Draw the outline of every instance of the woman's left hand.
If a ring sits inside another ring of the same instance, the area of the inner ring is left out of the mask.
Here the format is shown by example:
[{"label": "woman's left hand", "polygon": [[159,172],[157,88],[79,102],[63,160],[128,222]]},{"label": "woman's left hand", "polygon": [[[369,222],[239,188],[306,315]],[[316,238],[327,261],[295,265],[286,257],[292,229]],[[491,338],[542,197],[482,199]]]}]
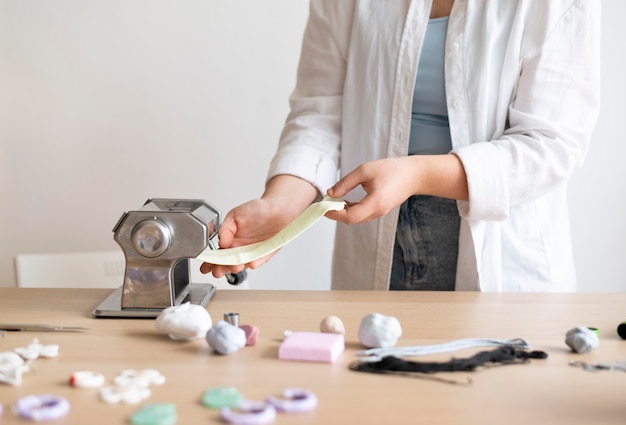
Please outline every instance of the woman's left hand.
[{"label": "woman's left hand", "polygon": [[360,202],[346,202],[346,208],[340,211],[330,211],[326,213],[326,217],[348,224],[363,223],[384,215],[401,204],[412,195],[421,194],[437,196],[453,199],[468,200],[467,181],[462,163],[456,155],[451,154],[443,155],[415,155],[402,157],[382,159],[364,163],[346,175],[327,191],[328,196],[335,198],[342,198],[353,189],[360,185],[367,194]]},{"label": "woman's left hand", "polygon": [[350,224],[366,222],[381,216],[398,206],[416,192],[416,182],[419,173],[411,157],[403,157],[399,158],[388,158],[364,163],[338,181],[334,186],[327,190],[327,194],[334,198],[341,198],[360,184],[367,194],[361,201],[354,203],[346,201],[346,208],[339,211],[331,211],[325,214],[328,218]]}]

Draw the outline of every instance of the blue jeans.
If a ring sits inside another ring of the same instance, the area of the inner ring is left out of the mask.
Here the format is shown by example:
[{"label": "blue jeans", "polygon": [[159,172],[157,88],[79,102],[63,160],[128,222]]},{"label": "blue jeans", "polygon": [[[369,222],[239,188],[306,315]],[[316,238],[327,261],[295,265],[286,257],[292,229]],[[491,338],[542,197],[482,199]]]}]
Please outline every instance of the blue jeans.
[{"label": "blue jeans", "polygon": [[422,195],[417,195],[411,197],[401,205],[400,209],[395,241],[393,262],[390,283],[390,290],[408,290],[453,291],[455,287],[460,219],[455,201],[448,199]]}]

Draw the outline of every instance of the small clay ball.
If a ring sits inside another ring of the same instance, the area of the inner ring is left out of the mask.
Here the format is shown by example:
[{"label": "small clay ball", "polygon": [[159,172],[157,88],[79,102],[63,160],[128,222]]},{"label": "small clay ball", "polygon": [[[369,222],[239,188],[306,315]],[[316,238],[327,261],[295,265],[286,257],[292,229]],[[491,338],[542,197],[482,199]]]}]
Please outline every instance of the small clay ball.
[{"label": "small clay ball", "polygon": [[325,317],[322,321],[320,325],[320,331],[324,333],[333,333],[345,335],[346,331],[345,332],[345,327],[342,321],[339,317],[332,315]]},{"label": "small clay ball", "polygon": [[587,327],[577,326],[566,333],[565,343],[576,353],[583,354],[596,348],[599,344],[599,339],[596,333]]}]

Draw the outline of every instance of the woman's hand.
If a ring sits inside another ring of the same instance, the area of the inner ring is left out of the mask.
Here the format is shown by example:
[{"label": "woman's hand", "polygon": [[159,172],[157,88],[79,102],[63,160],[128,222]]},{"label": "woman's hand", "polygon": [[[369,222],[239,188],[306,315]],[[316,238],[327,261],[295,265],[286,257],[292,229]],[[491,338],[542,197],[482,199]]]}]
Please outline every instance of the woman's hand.
[{"label": "woman's hand", "polygon": [[[288,175],[279,175],[270,180],[262,197],[245,203],[231,210],[225,217],[218,233],[220,249],[224,249],[247,245],[269,239],[293,221],[320,193],[309,183],[299,178]],[[201,273],[212,273],[214,277],[219,278],[229,273],[236,274],[247,268],[257,268],[269,260],[277,251],[266,256],[246,264],[232,265],[218,265],[207,263],[203,263],[200,268]]]},{"label": "woman's hand", "polygon": [[338,181],[335,185],[328,190],[327,194],[334,198],[341,198],[360,184],[367,194],[360,202],[354,203],[346,202],[346,209],[339,211],[332,211],[325,214],[329,218],[349,224],[366,222],[388,213],[392,209],[402,203],[415,192],[413,181],[417,178],[415,168],[408,157],[392,158],[373,161],[364,163]]},{"label": "woman's hand", "polygon": [[[291,221],[291,217],[276,203],[269,200],[257,199],[245,203],[233,209],[226,215],[219,231],[219,243],[220,249],[230,248],[247,245],[269,239],[277,233]],[[203,262],[200,269],[202,273],[212,273],[217,279],[229,273],[238,273],[247,268],[256,268],[268,261],[275,254],[273,253],[247,264],[235,265],[215,265]]]},{"label": "woman's hand", "polygon": [[412,195],[420,194],[467,200],[468,196],[467,182],[462,164],[456,155],[448,154],[444,155],[417,155],[383,159],[364,163],[338,181],[335,185],[328,190],[327,194],[334,198],[341,198],[360,184],[367,195],[360,201],[355,203],[347,202],[346,209],[339,211],[331,211],[326,213],[326,217],[348,224],[367,222],[386,214],[394,208],[399,206]]}]

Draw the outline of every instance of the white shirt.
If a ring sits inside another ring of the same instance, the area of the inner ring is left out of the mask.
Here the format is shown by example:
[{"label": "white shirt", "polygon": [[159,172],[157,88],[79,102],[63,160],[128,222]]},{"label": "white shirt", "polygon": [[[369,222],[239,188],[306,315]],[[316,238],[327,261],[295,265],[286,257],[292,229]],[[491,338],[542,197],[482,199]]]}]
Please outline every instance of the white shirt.
[{"label": "white shirt", "polygon": [[[566,195],[568,179],[585,158],[599,108],[600,1],[594,0],[508,0],[504,1],[456,0],[449,17],[445,59],[445,83],[453,151],[462,161],[467,177],[470,201],[457,203],[461,219],[456,290],[509,291],[575,291],[576,285]],[[337,171],[344,175],[366,161],[407,155],[410,128],[412,97],[420,50],[429,18],[430,0],[312,0],[303,43],[297,85],[290,99],[291,110],[268,175],[291,174],[312,182],[322,194],[337,181]],[[376,220],[356,225],[337,224],[333,266],[332,289],[388,289],[397,219],[397,209]],[[349,194],[348,200],[360,200],[364,194],[360,187]]]}]

